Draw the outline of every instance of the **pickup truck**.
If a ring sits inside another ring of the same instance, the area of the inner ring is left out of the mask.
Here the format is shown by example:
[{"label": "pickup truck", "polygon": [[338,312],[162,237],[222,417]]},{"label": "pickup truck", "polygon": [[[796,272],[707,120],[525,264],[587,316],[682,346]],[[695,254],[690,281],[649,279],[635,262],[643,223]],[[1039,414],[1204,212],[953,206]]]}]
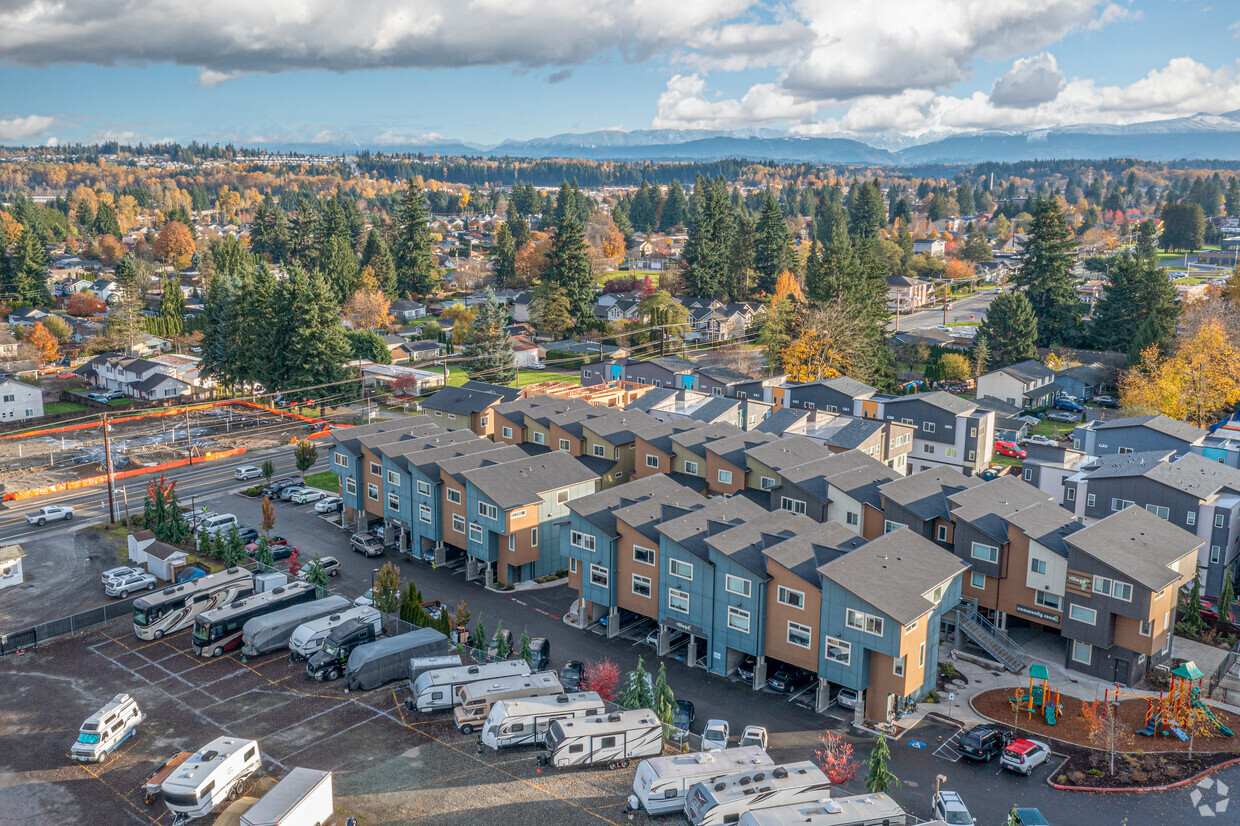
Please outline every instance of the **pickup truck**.
[{"label": "pickup truck", "polygon": [[75,512],[73,508],[68,506],[44,506],[37,511],[30,513],[25,516],[27,523],[42,526],[51,521],[56,521],[60,520],[69,521],[73,519]]}]

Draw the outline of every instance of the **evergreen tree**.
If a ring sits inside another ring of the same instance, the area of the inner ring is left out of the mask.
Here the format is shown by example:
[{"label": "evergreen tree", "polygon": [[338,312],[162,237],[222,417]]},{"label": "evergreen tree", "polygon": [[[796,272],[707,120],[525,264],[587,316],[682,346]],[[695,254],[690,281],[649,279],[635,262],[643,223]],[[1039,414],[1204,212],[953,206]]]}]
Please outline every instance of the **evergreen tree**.
[{"label": "evergreen tree", "polygon": [[975,214],[976,208],[972,189],[967,183],[963,183],[956,189],[955,196],[960,210],[960,214],[964,216],[971,216]]},{"label": "evergreen tree", "polygon": [[339,320],[339,306],[325,280],[320,276],[309,277],[303,271],[294,269],[277,288],[274,303],[275,310],[271,334],[270,362],[272,379],[268,390],[285,390],[311,388],[298,392],[303,397],[316,398],[338,394],[338,388],[319,386],[343,380],[347,374],[345,363],[350,357],[351,349]]},{"label": "evergreen tree", "polygon": [[142,291],[139,281],[138,267],[130,256],[126,256],[114,265],[114,279],[117,285],[117,301],[108,311],[108,323],[109,335],[122,347],[127,349],[132,348],[143,328],[142,303]]},{"label": "evergreen tree", "polygon": [[389,299],[398,296],[398,291],[395,264],[389,248],[377,228],[372,227],[368,235],[361,257],[360,268],[370,267],[380,288]]},{"label": "evergreen tree", "polygon": [[567,292],[561,287],[549,282],[545,281],[539,283],[533,290],[529,308],[529,316],[539,333],[550,336],[554,340],[559,340],[573,324],[572,310]]},{"label": "evergreen tree", "polygon": [[[1017,285],[1025,291],[1037,321],[1037,344],[1041,346],[1058,345],[1074,345],[1080,337],[1081,305],[1076,293],[1071,269],[1074,264],[1075,239],[1054,199],[1045,198],[1037,201],[1023,249],[1024,259],[1015,279]],[[997,358],[1000,349],[995,338],[990,336]]]},{"label": "evergreen tree", "polygon": [[722,297],[729,294],[728,274],[733,230],[733,208],[729,202],[726,187],[722,180],[711,185],[699,180],[705,190],[700,193],[696,186],[693,197],[698,200],[697,215],[690,227],[687,241],[682,257],[684,263],[686,286],[693,295],[708,298]]},{"label": "evergreen tree", "polygon": [[985,335],[979,332],[974,339],[970,355],[970,361],[972,370],[975,377],[982,375],[986,372],[991,360],[990,349]]},{"label": "evergreen tree", "polygon": [[221,551],[221,555],[226,566],[231,567],[243,564],[246,560],[244,545],[237,527],[233,525],[224,535]]},{"label": "evergreen tree", "polygon": [[1039,324],[1027,295],[1022,292],[1004,292],[995,298],[990,305],[985,319],[977,335],[984,338],[989,350],[991,362],[996,368],[1036,357],[1036,345]]},{"label": "evergreen tree", "polygon": [[352,358],[369,360],[379,364],[391,364],[391,353],[382,336],[372,330],[345,330],[345,336],[350,346]]},{"label": "evergreen tree", "polygon": [[1165,204],[1159,215],[1163,225],[1160,241],[1161,248],[1169,251],[1182,250],[1189,251],[1198,249],[1203,245],[1206,222],[1205,214],[1199,204],[1183,202]]},{"label": "evergreen tree", "polygon": [[269,567],[273,567],[275,563],[269,540],[264,536],[260,536],[257,542],[254,557],[255,561]]},{"label": "evergreen tree", "polygon": [[976,263],[988,262],[993,260],[993,251],[990,244],[982,232],[975,230],[967,234],[967,240],[964,248],[960,254],[960,258]]},{"label": "evergreen tree", "polygon": [[110,202],[102,201],[99,205],[95,217],[95,234],[100,235],[108,234],[119,239],[122,234],[114,207]]},{"label": "evergreen tree", "polygon": [[318,272],[331,287],[337,302],[342,302],[354,292],[359,270],[358,259],[346,237],[336,234],[327,239],[319,257]]},{"label": "evergreen tree", "polygon": [[[506,313],[495,298],[493,291],[488,288],[484,294],[485,299],[467,333],[462,350],[465,370],[472,376],[480,380],[500,384],[507,384],[515,380],[517,374],[511,340],[505,328],[507,320]],[[575,216],[570,214],[569,220],[575,221]]]},{"label": "evergreen tree", "polygon": [[470,642],[472,647],[485,651],[488,644],[488,639],[486,635],[486,630],[480,615],[474,627]]},{"label": "evergreen tree", "polygon": [[665,232],[670,232],[674,227],[685,225],[688,215],[688,204],[684,191],[677,180],[673,180],[669,188],[660,217],[660,229]]},{"label": "evergreen tree", "polygon": [[[283,260],[288,244],[288,225],[283,211],[275,203],[270,193],[266,193],[256,210],[251,225],[250,249],[256,254],[265,256],[272,261],[279,262]],[[192,226],[187,217],[186,224]]]},{"label": "evergreen tree", "polygon": [[903,218],[899,218],[896,242],[900,248],[902,253],[901,262],[901,266],[904,271],[907,271],[914,254],[914,240],[908,226],[908,222]]},{"label": "evergreen tree", "polygon": [[1231,609],[1235,601],[1235,593],[1233,579],[1232,570],[1229,566],[1225,571],[1223,588],[1221,590],[1217,605],[1218,616],[1222,622],[1228,622],[1231,615]]},{"label": "evergreen tree", "polygon": [[314,238],[316,227],[316,221],[312,203],[309,198],[301,197],[289,222],[289,240],[286,260],[290,260],[299,264],[304,267],[311,265],[315,247]]},{"label": "evergreen tree", "polygon": [[248,267],[252,259],[244,247],[236,237],[229,235],[215,241],[211,248],[212,258],[215,268],[216,274],[226,274],[238,276]]},{"label": "evergreen tree", "polygon": [[1194,577],[1190,592],[1190,598],[1178,617],[1175,631],[1178,635],[1186,632],[1190,636],[1199,635],[1206,627],[1206,623],[1201,614],[1202,604],[1200,574]]},{"label": "evergreen tree", "polygon": [[493,271],[496,287],[503,290],[514,281],[516,275],[515,266],[515,260],[516,248],[514,240],[506,222],[500,226],[495,235],[494,254],[494,266]]},{"label": "evergreen tree", "polygon": [[507,637],[501,623],[497,622],[494,640],[496,644],[495,655],[500,659],[507,659],[512,652],[507,641]]},{"label": "evergreen tree", "polygon": [[400,297],[411,295],[423,296],[431,292],[439,283],[439,276],[433,254],[433,246],[430,234],[430,212],[422,188],[411,178],[399,212],[397,232],[392,251],[396,267],[397,292]]},{"label": "evergreen tree", "polygon": [[660,661],[659,669],[654,682],[652,709],[664,725],[664,737],[668,738],[672,735],[674,715],[676,707],[674,694],[667,682],[666,666],[664,662]]},{"label": "evergreen tree", "polygon": [[739,301],[747,300],[750,278],[755,266],[755,224],[749,216],[743,212],[736,215],[734,228],[727,258],[727,273],[726,284],[730,297]]},{"label": "evergreen tree", "polygon": [[890,758],[890,753],[886,737],[880,734],[869,760],[869,769],[865,782],[865,786],[868,793],[879,793],[890,794],[893,786],[899,787],[900,783],[899,779],[888,770],[887,762]]},{"label": "evergreen tree", "polygon": [[564,289],[568,295],[573,316],[579,324],[591,317],[591,306],[594,293],[594,280],[592,274],[582,226],[574,210],[565,210],[563,220],[556,225],[548,263],[549,267],[546,280]]},{"label": "evergreen tree", "polygon": [[226,389],[235,388],[243,378],[238,367],[242,359],[241,327],[243,298],[237,277],[228,273],[222,273],[213,278],[208,292],[203,314],[205,321],[201,370]]},{"label": "evergreen tree", "polygon": [[523,632],[519,642],[519,657],[532,667],[533,665],[533,656],[531,646],[531,640],[527,627]]},{"label": "evergreen tree", "polygon": [[7,266],[7,281],[4,298],[16,301],[29,306],[46,306],[51,304],[51,297],[46,284],[48,262],[48,258],[40,240],[37,228],[24,225]]},{"label": "evergreen tree", "polygon": [[513,239],[514,250],[519,251],[525,247],[531,240],[531,232],[528,223],[522,218],[518,216],[506,222],[503,226],[508,227]]},{"label": "evergreen tree", "polygon": [[623,708],[632,709],[652,708],[654,700],[650,675],[644,668],[642,658],[640,654],[635,669],[629,672],[627,683],[619,699],[619,703]]},{"label": "evergreen tree", "polygon": [[868,239],[876,237],[880,229],[887,225],[886,211],[880,186],[877,179],[850,187],[848,209],[848,219],[849,231],[855,238]]},{"label": "evergreen tree", "polygon": [[1180,311],[1173,285],[1159,270],[1156,260],[1146,259],[1136,255],[1122,254],[1114,259],[1109,271],[1109,284],[1102,299],[1095,309],[1095,316],[1091,331],[1092,345],[1100,349],[1126,351],[1134,364],[1142,350],[1155,343],[1165,352],[1174,339]]},{"label": "evergreen tree", "polygon": [[159,310],[160,317],[172,321],[181,322],[185,313],[186,305],[179,278],[173,273],[164,278],[162,286],[162,295]]},{"label": "evergreen tree", "polygon": [[239,350],[236,355],[239,378],[248,385],[266,384],[272,375],[271,364],[277,346],[272,337],[272,332],[276,324],[275,305],[277,281],[264,262],[260,260],[243,274],[238,283],[245,297],[238,311],[237,324]]},{"label": "evergreen tree", "polygon": [[765,195],[762,212],[756,226],[754,245],[754,267],[758,275],[757,289],[773,294],[778,275],[786,269],[791,269],[795,261],[791,236],[783,215],[772,191],[768,188]]},{"label": "evergreen tree", "polygon": [[316,553],[314,558],[306,569],[306,581],[315,586],[321,588],[325,588],[329,585],[330,577],[326,570],[320,555]]}]

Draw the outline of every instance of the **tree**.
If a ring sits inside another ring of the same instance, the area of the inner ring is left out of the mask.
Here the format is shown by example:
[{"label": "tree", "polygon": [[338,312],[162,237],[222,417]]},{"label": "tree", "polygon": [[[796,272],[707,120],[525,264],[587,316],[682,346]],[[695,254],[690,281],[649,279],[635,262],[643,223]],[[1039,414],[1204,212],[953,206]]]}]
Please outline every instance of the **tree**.
[{"label": "tree", "polygon": [[472,632],[471,642],[472,646],[483,650],[487,644],[488,639],[486,635],[486,630],[480,615]]},{"label": "tree", "polygon": [[507,222],[499,226],[495,234],[495,241],[493,249],[494,266],[493,271],[496,287],[503,289],[515,282],[516,270],[516,246]]},{"label": "tree", "polygon": [[1195,332],[1179,341],[1175,355],[1163,359],[1157,346],[1147,347],[1136,366],[1120,379],[1120,396],[1123,407],[1191,421],[1199,427],[1203,427],[1232,412],[1240,401],[1240,347],[1217,320],[1206,320]]},{"label": "tree", "polygon": [[467,630],[471,615],[466,602],[462,601],[452,613],[452,625],[459,633]]},{"label": "tree", "polygon": [[525,661],[528,665],[533,666],[533,655],[531,645],[531,639],[527,628],[524,628],[519,643],[519,658]]},{"label": "tree", "polygon": [[757,342],[764,349],[764,361],[771,376],[783,365],[783,353],[791,343],[800,325],[801,305],[794,297],[789,296],[773,302],[767,312],[759,317],[760,328],[757,337]]},{"label": "tree", "polygon": [[5,293],[1,298],[8,301],[16,300],[31,306],[50,305],[51,297],[46,285],[46,275],[48,264],[48,257],[42,245],[38,230],[23,226],[4,271],[4,283],[0,287]]},{"label": "tree", "polygon": [[275,287],[265,342],[259,342],[264,360],[260,371],[262,382],[268,390],[298,389],[298,395],[308,399],[337,394],[339,389],[327,385],[342,381],[347,374],[344,364],[351,355],[350,345],[339,322],[339,307],[322,276],[308,277],[303,271],[295,270]]},{"label": "tree", "polygon": [[98,235],[110,235],[114,237],[122,236],[115,209],[110,201],[101,201],[95,215],[94,231]]},{"label": "tree", "polygon": [[667,681],[666,664],[661,660],[653,688],[653,702],[652,709],[663,724],[665,738],[669,738],[673,731],[673,724],[676,707],[674,694]]},{"label": "tree", "polygon": [[511,339],[506,330],[507,316],[495,297],[493,291],[488,288],[484,294],[485,299],[478,311],[478,316],[467,332],[462,351],[464,369],[473,376],[489,382],[504,384],[514,381],[517,375]]},{"label": "tree", "polygon": [[854,751],[853,746],[844,740],[837,732],[825,731],[819,738],[821,746],[815,750],[815,761],[821,770],[826,774],[832,785],[837,787],[855,779],[860,762],[853,759]]},{"label": "tree", "polygon": [[660,216],[659,227],[661,231],[668,232],[686,223],[688,215],[688,203],[683,189],[677,180],[673,180],[669,188]]},{"label": "tree", "polygon": [[40,362],[45,364],[56,360],[59,356],[59,344],[55,336],[40,322],[36,322],[25,336],[23,342],[33,348]]},{"label": "tree", "polygon": [[529,309],[530,318],[539,333],[549,336],[554,340],[559,340],[573,324],[572,310],[568,293],[561,287],[549,282],[542,282],[533,291]]},{"label": "tree", "polygon": [[898,787],[900,783],[899,779],[888,770],[887,762],[890,758],[890,753],[885,736],[880,734],[877,742],[870,756],[868,764],[868,772],[865,782],[867,792],[889,794],[893,785]]},{"label": "tree", "polygon": [[194,254],[197,250],[193,232],[188,226],[177,221],[167,221],[159,232],[155,244],[156,254],[163,260],[171,264],[175,270],[179,271],[188,267]]},{"label": "tree", "polygon": [[308,439],[303,439],[294,445],[294,454],[296,467],[300,473],[304,474],[318,461],[318,448]]},{"label": "tree", "polygon": [[1224,577],[1224,583],[1219,596],[1217,606],[1218,616],[1221,621],[1226,622],[1231,615],[1231,609],[1235,601],[1235,593],[1233,579],[1232,570],[1230,567],[1226,569]]},{"label": "tree", "polygon": [[1207,627],[1201,613],[1202,607],[1200,574],[1194,577],[1190,591],[1189,600],[1178,615],[1176,632],[1180,633],[1181,626],[1187,631],[1189,636],[1198,636]]},{"label": "tree", "polygon": [[401,590],[399,569],[394,563],[390,562],[381,567],[375,576],[374,594],[373,596],[375,607],[384,614],[395,614],[399,607]]},{"label": "tree", "polygon": [[700,177],[694,187],[692,217],[687,240],[682,256],[686,285],[693,295],[709,298],[729,296],[734,285],[730,278],[730,262],[738,258],[738,251],[733,248],[734,218],[735,211],[728,199],[727,186],[722,180],[710,184]]},{"label": "tree", "polygon": [[880,185],[876,179],[851,187],[849,192],[848,215],[849,232],[854,237],[860,239],[873,239],[887,223],[886,213]]},{"label": "tree", "polygon": [[269,536],[276,523],[276,518],[274,509],[269,496],[264,496],[261,506],[261,511],[262,517],[260,523],[260,527],[263,531],[265,535]]},{"label": "tree", "polygon": [[345,303],[343,309],[344,317],[355,330],[385,330],[394,322],[390,309],[391,303],[383,291],[378,288],[372,273],[364,269],[358,280],[358,288]]},{"label": "tree", "polygon": [[960,254],[960,258],[976,263],[988,262],[993,260],[993,251],[989,243],[981,232],[976,231],[968,233],[966,243]]},{"label": "tree", "polygon": [[944,353],[939,361],[943,379],[950,381],[967,381],[971,376],[971,366],[968,360],[964,355],[957,353]]},{"label": "tree", "polygon": [[359,266],[357,257],[348,238],[341,235],[333,235],[327,239],[317,259],[317,272],[330,287],[337,301],[343,301],[356,289],[359,272]]},{"label": "tree", "polygon": [[273,461],[267,458],[260,466],[261,473],[267,483],[270,484],[275,472],[275,467]]},{"label": "tree", "polygon": [[971,364],[974,378],[986,372],[991,360],[991,356],[989,346],[985,335],[980,333],[975,336],[970,356]]},{"label": "tree", "polygon": [[386,296],[395,296],[399,293],[394,259],[378,228],[372,227],[367,237],[360,261],[362,274],[369,268],[377,286]]},{"label": "tree", "polygon": [[804,295],[799,280],[790,270],[784,270],[778,277],[775,283],[774,293],[772,304],[778,303],[786,298],[791,297],[799,302],[804,302]]},{"label": "tree", "polygon": [[287,561],[287,569],[290,576],[295,577],[300,573],[302,567],[299,561],[300,551],[299,547],[294,546],[290,551]]},{"label": "tree", "polygon": [[601,661],[592,661],[586,664],[581,682],[582,690],[597,692],[604,702],[610,702],[615,698],[620,676],[619,667],[609,659],[605,658]]},{"label": "tree", "polygon": [[1028,297],[1025,292],[1005,292],[996,297],[990,304],[986,318],[978,332],[978,336],[984,336],[989,352],[991,365],[1004,366],[1035,357],[1038,326],[1038,322]]},{"label": "tree", "polygon": [[625,687],[620,697],[619,704],[627,709],[635,709],[650,708],[653,704],[653,695],[650,675],[646,671],[643,666],[642,658],[640,654],[635,669],[629,672]]},{"label": "tree", "polygon": [[244,545],[237,527],[234,523],[226,533],[223,541],[222,556],[224,562],[229,568],[243,564],[246,560]]},{"label": "tree", "polygon": [[507,636],[504,632],[501,622],[497,622],[494,638],[496,645],[495,653],[497,658],[502,659],[507,659],[512,652],[507,641]]},{"label": "tree", "polygon": [[863,319],[854,313],[847,302],[841,300],[815,304],[804,316],[799,335],[782,350],[782,364],[789,381],[798,382],[816,381],[845,375],[857,377],[871,373],[868,366],[874,356],[872,341],[869,337]]},{"label": "tree", "polygon": [[1170,251],[1181,250],[1190,251],[1198,249],[1203,245],[1206,221],[1205,215],[1201,207],[1197,204],[1183,202],[1164,204],[1159,216],[1163,226],[1159,244],[1162,249]]},{"label": "tree", "polygon": [[69,338],[72,334],[72,329],[66,321],[60,317],[55,315],[50,315],[41,322],[46,329],[59,341],[63,341]]},{"label": "tree", "polygon": [[550,283],[565,290],[568,296],[573,317],[580,323],[589,317],[594,286],[589,257],[586,247],[582,226],[573,210],[566,210],[563,219],[556,225],[548,259],[548,268],[545,277]]},{"label": "tree", "polygon": [[65,307],[68,313],[76,317],[86,317],[98,315],[104,312],[107,306],[104,301],[88,291],[75,293],[68,298]]},{"label": "tree", "polygon": [[757,288],[766,292],[774,292],[778,275],[792,266],[794,261],[792,238],[779,206],[772,191],[767,189],[761,214],[756,226],[753,249],[754,259],[754,267],[758,275]]},{"label": "tree", "polygon": [[1091,334],[1093,345],[1099,349],[1127,351],[1131,362],[1136,363],[1142,350],[1154,344],[1163,350],[1168,349],[1175,337],[1180,308],[1174,288],[1153,260],[1124,253],[1114,259],[1110,268],[1109,283],[1102,299],[1095,308]]},{"label": "tree", "polygon": [[420,185],[410,179],[398,216],[398,225],[392,251],[396,267],[396,279],[398,292],[402,295],[427,295],[438,283],[438,272],[434,262],[433,245],[430,235],[430,214],[425,196]]},{"label": "tree", "polygon": [[159,317],[179,325],[182,321],[186,311],[186,302],[178,276],[170,275],[163,279],[162,284],[161,297],[159,309]]},{"label": "tree", "polygon": [[[1029,229],[1029,236],[1023,247],[1024,259],[1014,281],[1026,292],[1037,321],[1037,342],[1038,346],[1073,345],[1079,337],[1081,305],[1076,293],[1071,270],[1075,263],[1075,239],[1064,214],[1054,199],[1038,199]],[[992,346],[997,342],[991,335]]]},{"label": "tree", "polygon": [[258,538],[254,555],[255,561],[261,564],[269,567],[273,567],[275,562],[268,537],[263,536]]},{"label": "tree", "polygon": [[1122,751],[1135,740],[1129,730],[1119,717],[1119,701],[1108,702],[1095,700],[1091,702],[1081,702],[1081,713],[1086,729],[1086,734],[1089,744],[1098,750],[1109,754],[1110,774],[1115,775],[1115,755],[1117,750]]}]

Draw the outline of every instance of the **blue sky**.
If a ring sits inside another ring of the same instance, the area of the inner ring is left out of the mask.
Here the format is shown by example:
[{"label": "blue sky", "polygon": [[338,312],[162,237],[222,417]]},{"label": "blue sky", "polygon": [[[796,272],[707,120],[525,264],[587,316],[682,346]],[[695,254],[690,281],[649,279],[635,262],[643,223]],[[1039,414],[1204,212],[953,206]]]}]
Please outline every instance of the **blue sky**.
[{"label": "blue sky", "polygon": [[1026,129],[1069,123],[1123,123],[1240,109],[1240,8],[1233,3],[1172,0],[886,0],[880,4],[844,0],[682,0],[674,5],[657,0],[378,0],[346,5],[332,0],[166,1],[146,5],[90,0],[60,5],[17,0],[0,11],[0,142],[192,139],[262,145],[314,142],[391,148],[435,136],[485,144],[600,128],[775,129],[807,134],[928,135],[983,128]]}]

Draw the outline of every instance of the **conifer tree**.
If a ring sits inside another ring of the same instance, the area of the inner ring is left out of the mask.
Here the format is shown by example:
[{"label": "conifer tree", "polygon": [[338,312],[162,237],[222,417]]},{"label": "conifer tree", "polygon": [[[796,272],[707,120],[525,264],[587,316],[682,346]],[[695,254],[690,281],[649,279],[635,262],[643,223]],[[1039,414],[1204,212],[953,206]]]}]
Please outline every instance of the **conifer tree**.
[{"label": "conifer tree", "polygon": [[337,388],[320,386],[343,380],[347,374],[345,363],[350,357],[351,349],[339,320],[339,306],[325,280],[320,276],[309,277],[303,271],[295,270],[277,286],[269,362],[272,369],[273,382],[269,389],[313,388],[299,392],[305,397],[316,398],[339,393]]},{"label": "conifer tree", "polygon": [[1174,340],[1180,309],[1172,283],[1159,270],[1156,260],[1128,254],[1123,254],[1114,259],[1109,271],[1109,282],[1103,298],[1095,308],[1091,334],[1092,343],[1097,349],[1127,351],[1131,364],[1137,361],[1142,350],[1153,344],[1165,352]]},{"label": "conifer tree", "polygon": [[722,180],[710,184],[699,178],[699,184],[705,190],[699,193],[699,187],[695,187],[694,198],[697,203],[696,216],[691,224],[686,245],[682,257],[684,264],[686,286],[693,295],[708,298],[727,296],[729,292],[729,259],[734,228],[734,211],[728,199],[727,187]]},{"label": "conifer tree", "polygon": [[523,632],[519,642],[519,657],[532,667],[533,663],[533,657],[531,645],[531,638],[528,632],[528,627]]},{"label": "conifer tree", "polygon": [[899,779],[888,770],[887,762],[890,758],[890,753],[886,737],[880,734],[869,760],[869,769],[865,782],[866,792],[890,794],[892,787],[901,785]]},{"label": "conifer tree", "polygon": [[159,313],[162,318],[178,322],[182,321],[186,308],[186,303],[181,287],[179,278],[174,274],[170,274],[163,279],[162,290]]},{"label": "conifer tree", "polygon": [[792,246],[792,238],[777,201],[772,191],[767,189],[760,218],[757,223],[754,240],[754,267],[758,275],[757,289],[773,294],[776,279],[780,273],[793,267],[795,259]]},{"label": "conifer tree", "polygon": [[119,239],[121,233],[114,206],[109,202],[101,201],[95,215],[95,234],[100,235],[108,234]]},{"label": "conifer tree", "polygon": [[500,225],[495,235],[493,273],[496,287],[503,289],[513,282],[516,275],[515,264],[516,246],[507,222]]},{"label": "conifer tree", "polygon": [[688,205],[684,191],[677,180],[673,180],[669,188],[660,216],[660,229],[665,232],[671,231],[675,227],[684,225],[688,217]]},{"label": "conifer tree", "polygon": [[485,299],[467,333],[462,350],[464,361],[463,367],[471,375],[483,381],[504,384],[514,381],[516,377],[515,357],[510,337],[505,328],[508,316],[495,298],[493,291],[488,288],[484,294]]},{"label": "conifer tree", "polygon": [[666,664],[661,661],[654,683],[653,694],[653,704],[652,708],[664,726],[664,738],[671,737],[675,711],[675,696],[667,681]]},{"label": "conifer tree", "polygon": [[594,283],[584,237],[584,231],[575,211],[571,209],[565,209],[563,218],[555,227],[549,259],[549,267],[546,280],[564,289],[569,297],[572,314],[579,324],[589,317],[594,291]]},{"label": "conifer tree", "polygon": [[429,224],[431,215],[421,186],[411,179],[401,205],[398,217],[398,226],[392,252],[396,267],[397,294],[402,297],[413,295],[423,296],[431,292],[438,284],[438,270],[435,264]]},{"label": "conifer tree", "polygon": [[398,296],[395,265],[390,250],[377,228],[372,227],[368,235],[362,254],[360,264],[362,270],[369,266],[379,287],[387,296]]},{"label": "conifer tree", "polygon": [[317,552],[314,558],[306,569],[306,581],[313,585],[322,588],[326,588],[329,583],[330,579],[320,556]]},{"label": "conifer tree", "polygon": [[850,186],[848,205],[848,219],[849,231],[853,237],[860,239],[870,239],[876,237],[880,229],[887,225],[886,210],[878,180],[873,180]]},{"label": "conifer tree", "polygon": [[986,318],[977,335],[983,337],[989,350],[991,364],[999,367],[1036,357],[1036,343],[1038,335],[1038,321],[1028,298],[1024,292],[1005,292],[996,297],[989,306]]},{"label": "conifer tree", "polygon": [[[1016,284],[1025,291],[1037,321],[1037,344],[1041,346],[1060,345],[1073,346],[1080,337],[1081,305],[1076,293],[1071,270],[1075,262],[1075,240],[1064,215],[1052,198],[1042,198],[1037,201],[1023,249],[1024,259],[1015,279]],[[996,343],[992,335],[992,346]]]},{"label": "conifer tree", "polygon": [[635,669],[629,672],[628,679],[619,701],[620,706],[630,709],[651,708],[654,702],[651,680],[643,665],[642,658],[640,654]]}]

